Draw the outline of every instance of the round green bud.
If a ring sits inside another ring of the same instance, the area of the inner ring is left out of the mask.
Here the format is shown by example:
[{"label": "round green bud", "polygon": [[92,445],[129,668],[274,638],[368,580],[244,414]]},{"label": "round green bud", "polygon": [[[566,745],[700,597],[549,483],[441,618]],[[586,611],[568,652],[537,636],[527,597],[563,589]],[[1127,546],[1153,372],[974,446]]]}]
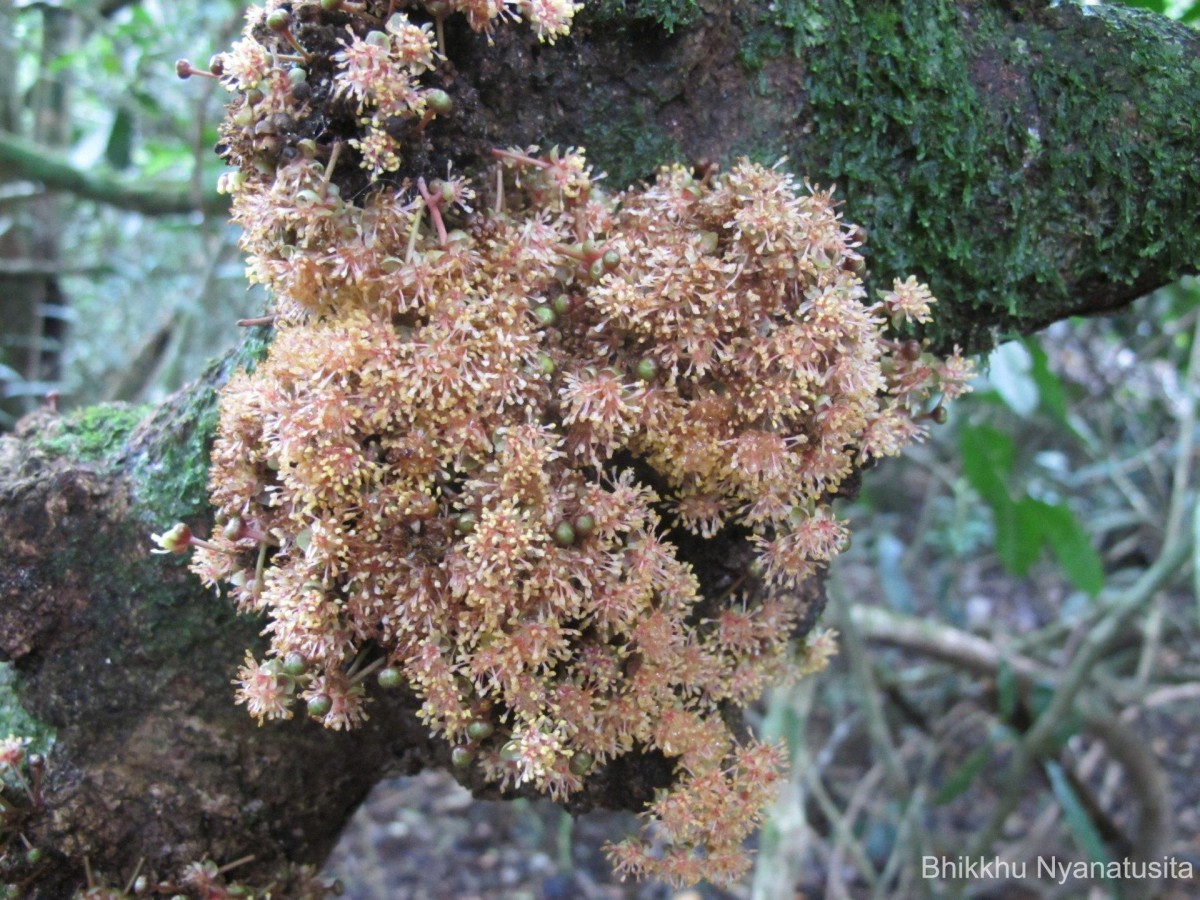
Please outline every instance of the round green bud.
[{"label": "round green bud", "polygon": [[27,850],[25,854],[25,859],[28,864],[33,865],[37,864],[43,858],[43,852],[40,848],[34,847]]},{"label": "round green bud", "polygon": [[469,535],[474,531],[477,520],[476,514],[472,512],[465,512],[456,517],[455,524],[455,528],[457,532],[463,535]]},{"label": "round green bud", "polygon": [[574,522],[574,529],[577,534],[586,537],[593,533],[596,524],[593,516],[585,513],[577,517]]},{"label": "round green bud", "polygon": [[610,270],[615,269],[621,261],[621,257],[618,251],[610,249],[603,254],[602,261],[605,269]]},{"label": "round green bud", "polygon": [[510,740],[502,746],[499,754],[502,760],[506,762],[516,762],[521,756],[521,750],[519,742],[515,740]]},{"label": "round green bud", "polygon": [[700,248],[703,253],[708,254],[714,253],[717,249],[719,242],[719,236],[716,232],[710,231],[706,231],[701,234],[700,239]]},{"label": "round green bud", "polygon": [[237,539],[240,535],[242,530],[243,524],[240,518],[235,516],[225,523],[222,529],[222,535],[228,540],[232,541]]},{"label": "round green bud", "polygon": [[598,279],[604,275],[607,270],[606,269],[603,259],[597,258],[590,266],[588,271],[591,278]]},{"label": "round green bud", "polygon": [[599,249],[595,241],[589,239],[589,240],[583,242],[580,246],[581,253],[587,257],[593,257],[597,255],[599,251]]},{"label": "round green bud", "polygon": [[910,361],[916,361],[921,356],[922,348],[920,341],[910,339],[904,342],[900,349],[901,355],[906,359]]},{"label": "round green bud", "polygon": [[270,13],[266,18],[266,24],[272,31],[281,32],[287,29],[289,25],[289,17],[287,13],[281,9],[277,9]]},{"label": "round green bud", "polygon": [[147,876],[143,875],[139,875],[133,882],[132,888],[134,895],[147,893],[150,886]]},{"label": "round green bud", "polygon": [[553,375],[556,369],[555,363],[552,357],[545,353],[539,353],[537,364],[538,371],[547,376]]},{"label": "round green bud", "polygon": [[657,375],[658,371],[657,363],[652,358],[644,358],[637,363],[635,371],[638,378],[644,381],[650,381]]},{"label": "round green bud", "polygon": [[555,297],[551,303],[551,307],[558,316],[565,316],[571,311],[571,302],[570,297],[564,293]]},{"label": "round green bud", "polygon": [[249,128],[255,123],[255,115],[248,105],[244,105],[233,115],[233,120],[234,124],[242,128]]},{"label": "round green bud", "polygon": [[474,741],[481,741],[491,736],[494,732],[494,726],[490,721],[479,719],[469,723],[467,727],[467,734],[470,739]]},{"label": "round green bud", "polygon": [[377,679],[380,686],[386,689],[393,689],[399,687],[404,681],[403,675],[400,669],[392,666],[388,666],[379,671]]},{"label": "round green bud", "polygon": [[568,547],[575,543],[576,537],[576,533],[574,527],[569,523],[564,521],[559,523],[556,527],[553,533],[553,537],[556,543],[562,547]]},{"label": "round green bud", "polygon": [[266,97],[263,91],[257,88],[253,88],[246,92],[246,101],[248,105],[253,106],[261,102]]},{"label": "round green bud", "polygon": [[590,772],[594,764],[595,760],[593,754],[583,751],[574,753],[569,762],[569,770],[574,774],[578,776],[583,776]]},{"label": "round green bud", "polygon": [[457,768],[465,768],[473,762],[474,758],[474,754],[469,748],[460,746],[452,749],[451,754],[451,761],[453,766]]},{"label": "round green bud", "polygon": [[307,81],[307,72],[303,67],[295,66],[288,70],[287,75],[288,80],[293,86]]},{"label": "round green bud", "polygon": [[326,694],[319,694],[310,698],[307,702],[307,711],[309,715],[317,718],[321,718],[328,714],[332,707],[332,699]]},{"label": "round green bud", "polygon": [[320,0],[320,4],[323,9],[330,12],[338,10],[342,4],[342,0]]},{"label": "round green bud", "polygon": [[449,113],[453,108],[453,101],[449,94],[443,90],[439,89],[432,89],[426,92],[425,96],[427,108],[432,110],[436,114],[443,115]]},{"label": "round green bud", "polygon": [[293,651],[287,654],[284,659],[282,665],[283,672],[288,675],[294,677],[298,677],[304,675],[307,671],[308,667],[307,662],[302,654]]},{"label": "round green bud", "polygon": [[939,405],[930,412],[930,417],[936,424],[941,425],[945,424],[948,418],[948,412],[945,406]]},{"label": "round green bud", "polygon": [[539,324],[544,327],[552,326],[557,322],[557,317],[553,309],[548,306],[538,306],[534,308],[533,313]]},{"label": "round green bud", "polygon": [[313,159],[317,151],[317,144],[312,138],[304,138],[296,143],[296,148],[305,159]]}]

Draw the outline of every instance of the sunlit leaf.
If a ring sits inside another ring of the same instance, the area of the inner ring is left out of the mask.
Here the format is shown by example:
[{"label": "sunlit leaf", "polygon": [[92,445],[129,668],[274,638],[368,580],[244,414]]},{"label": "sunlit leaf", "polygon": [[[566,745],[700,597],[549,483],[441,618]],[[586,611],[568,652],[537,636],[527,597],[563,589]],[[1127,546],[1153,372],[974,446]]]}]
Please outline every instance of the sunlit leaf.
[{"label": "sunlit leaf", "polygon": [[1011,410],[1023,417],[1031,415],[1037,408],[1039,400],[1038,386],[1031,374],[1032,358],[1026,346],[1021,341],[1009,341],[995,348],[988,357],[987,379]]}]

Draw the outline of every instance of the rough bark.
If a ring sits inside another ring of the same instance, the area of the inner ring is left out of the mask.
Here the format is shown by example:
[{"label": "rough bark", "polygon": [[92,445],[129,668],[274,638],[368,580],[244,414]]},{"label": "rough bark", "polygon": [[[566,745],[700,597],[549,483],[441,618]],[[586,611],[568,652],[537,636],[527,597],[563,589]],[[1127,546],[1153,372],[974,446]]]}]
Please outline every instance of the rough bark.
[{"label": "rough bark", "polygon": [[[1200,126],[1190,115],[1200,90],[1197,36],[1162,19],[1123,11],[1025,2],[803,2],[729,6],[714,2],[698,12],[685,5],[645,5],[630,13],[613,2],[585,20],[577,35],[547,49],[516,28],[497,33],[493,45],[448,22],[458,114],[435,126],[434,139],[468,168],[494,144],[583,143],[616,186],[671,158],[790,155],[792,168],[844,189],[847,217],[868,225],[873,279],[912,273],[931,281],[942,301],[932,334],[939,343],[984,347],[998,328],[1027,331],[1066,316],[1112,309],[1194,267],[1200,191],[1195,172]],[[374,704],[367,729],[345,736],[300,721],[260,728],[231,702],[230,678],[260,623],[237,620],[225,600],[204,591],[177,560],[149,556],[148,534],[181,519],[206,532],[205,468],[215,417],[215,392],[230,370],[262,353],[262,341],[253,340],[158,410],[97,409],[62,418],[40,414],[0,443],[0,650],[16,671],[15,697],[37,726],[57,733],[38,808],[20,823],[22,832],[46,854],[30,896],[59,897],[83,882],[83,857],[115,884],[145,857],[157,873],[205,856],[223,861],[255,854],[245,873],[266,879],[281,860],[320,861],[368,787],[384,775],[447,762],[447,748],[429,739],[404,696]],[[645,758],[635,765],[599,773],[579,805],[638,806],[668,774],[663,759]],[[715,563],[704,574],[711,588],[736,546],[687,550]]]}]

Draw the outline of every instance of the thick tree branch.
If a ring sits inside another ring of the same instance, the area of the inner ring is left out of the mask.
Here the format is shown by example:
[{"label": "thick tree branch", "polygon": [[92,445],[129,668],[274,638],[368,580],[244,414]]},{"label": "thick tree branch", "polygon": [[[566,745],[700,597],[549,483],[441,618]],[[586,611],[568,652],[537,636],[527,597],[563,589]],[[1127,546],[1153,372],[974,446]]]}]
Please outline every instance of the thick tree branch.
[{"label": "thick tree branch", "polygon": [[668,37],[647,21],[616,28],[605,18],[553,49],[538,48],[520,32],[498,35],[496,52],[463,33],[451,42],[473,43],[465,74],[477,84],[484,116],[479,143],[561,142],[585,145],[616,189],[672,160],[789,157],[788,166],[823,185],[835,184],[846,199],[845,215],[869,229],[868,260],[875,285],[912,273],[928,281],[944,303],[934,333],[941,343],[985,347],[996,330],[1029,332],[1063,317],[1113,310],[1197,267],[1200,211],[1200,121],[1192,113],[1200,100],[1200,33],[1158,16],[1127,8],[1037,2],[815,0],[802,4],[704,4],[707,11],[695,24]]},{"label": "thick tree branch", "polygon": [[12,134],[0,133],[0,161],[5,177],[11,179],[26,179],[43,184],[47,189],[72,193],[82,198],[108,204],[150,216],[191,213],[197,211],[219,215],[228,209],[228,199],[210,190],[198,198],[190,186],[179,184],[147,184],[135,183],[96,171],[85,171],[76,167],[55,152]]},{"label": "thick tree branch", "polygon": [[[792,168],[844,191],[847,218],[868,225],[869,259],[876,285],[912,272],[928,280],[942,299],[933,333],[940,343],[985,346],[996,329],[1031,330],[1065,316],[1112,309],[1194,267],[1200,196],[1195,164],[1200,146],[1200,66],[1197,35],[1159,18],[1123,11],[1029,2],[914,0],[735,5],[712,0],[692,23],[669,36],[650,20],[627,21],[594,12],[573,37],[544,48],[521,29],[497,30],[494,46],[449,20],[447,51],[455,66],[441,73],[458,111],[431,124],[432,152],[414,162],[414,174],[444,175],[448,155],[467,168],[483,163],[496,145],[560,142],[586,145],[616,189],[674,159],[790,156]],[[130,436],[119,415],[27,424],[23,437],[0,443],[0,645],[17,670],[21,703],[60,734],[47,789],[56,814],[35,820],[27,834],[67,855],[53,860],[62,874],[43,897],[78,886],[81,855],[112,876],[128,875],[141,854],[175,865],[207,852],[224,862],[253,851],[260,874],[283,858],[319,860],[356,803],[376,777],[446,760],[446,747],[430,741],[404,701],[373,706],[369,729],[347,738],[299,723],[258,730],[230,701],[229,678],[257,624],[233,621],[230,604],[203,591],[180,569],[147,557],[147,534],[182,518],[207,532],[204,484],[216,389],[228,366],[175,399]],[[14,139],[2,138],[0,157],[7,174],[150,213],[194,210],[189,191],[142,188],[73,169]],[[581,802],[637,806],[666,775],[662,758],[602,775]]]}]

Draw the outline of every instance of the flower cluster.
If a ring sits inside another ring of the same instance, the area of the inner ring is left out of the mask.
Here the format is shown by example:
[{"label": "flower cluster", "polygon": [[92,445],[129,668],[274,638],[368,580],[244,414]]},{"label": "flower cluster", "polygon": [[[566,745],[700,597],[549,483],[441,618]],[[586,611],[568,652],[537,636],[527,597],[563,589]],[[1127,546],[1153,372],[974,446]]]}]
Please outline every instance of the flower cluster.
[{"label": "flower cluster", "polygon": [[[590,773],[629,753],[654,751],[674,761],[676,779],[646,810],[653,844],[629,841],[611,849],[620,870],[684,881],[736,878],[747,863],[740,844],[765,807],[780,766],[778,750],[735,737],[725,714],[791,668],[798,587],[844,546],[848,533],[829,505],[853,471],[919,437],[970,375],[962,358],[937,359],[920,342],[889,337],[884,326],[927,316],[932,297],[913,281],[871,303],[861,281],[860,233],[840,222],[831,194],[807,188],[779,169],[742,162],[726,173],[665,168],[653,185],[606,198],[595,186],[582,150],[499,150],[483,213],[473,209],[474,189],[463,179],[382,184],[347,201],[327,162],[302,148],[265,166],[261,154],[234,155],[243,169],[228,177],[253,276],[276,294],[275,340],[266,360],[225,387],[209,485],[220,527],[203,543],[168,531],[159,544],[197,547],[192,568],[209,583],[226,582],[242,610],[268,616],[269,654],[242,667],[237,698],[260,720],[290,717],[297,702],[327,727],[351,729],[367,717],[367,674],[416,692],[424,721],[453,747],[453,761],[505,787],[531,785],[559,800],[581,789]],[[363,114],[421,107],[389,74],[398,57],[410,68],[435,64],[428,32],[394,16],[380,39],[358,31],[337,50],[328,103],[351,103]],[[724,539],[744,548],[745,565],[723,585],[703,584],[680,544]],[[823,632],[800,651],[800,669],[818,671],[832,651],[832,634]],[[245,64],[224,69],[244,90],[248,70],[269,81],[244,47]],[[544,23],[550,6],[530,4],[526,16]],[[485,4],[471,23],[486,27]]]},{"label": "flower cluster", "polygon": [[442,60],[442,22],[449,13],[462,12],[473,29],[490,33],[497,21],[523,18],[530,22],[539,39],[551,43],[568,31],[578,5],[571,0],[436,0],[414,5],[414,14],[431,20],[417,23],[393,2],[350,3],[339,0],[268,0],[264,7],[250,7],[243,36],[228,52],[214,56],[211,73],[202,73],[181,60],[180,75],[212,74],[237,94],[222,132],[224,155],[242,170],[223,177],[221,189],[237,194],[247,176],[264,175],[278,162],[329,150],[317,142],[322,132],[343,131],[361,166],[373,178],[400,169],[406,142],[417,141],[432,118],[451,112],[454,101],[446,91],[421,80]]}]

